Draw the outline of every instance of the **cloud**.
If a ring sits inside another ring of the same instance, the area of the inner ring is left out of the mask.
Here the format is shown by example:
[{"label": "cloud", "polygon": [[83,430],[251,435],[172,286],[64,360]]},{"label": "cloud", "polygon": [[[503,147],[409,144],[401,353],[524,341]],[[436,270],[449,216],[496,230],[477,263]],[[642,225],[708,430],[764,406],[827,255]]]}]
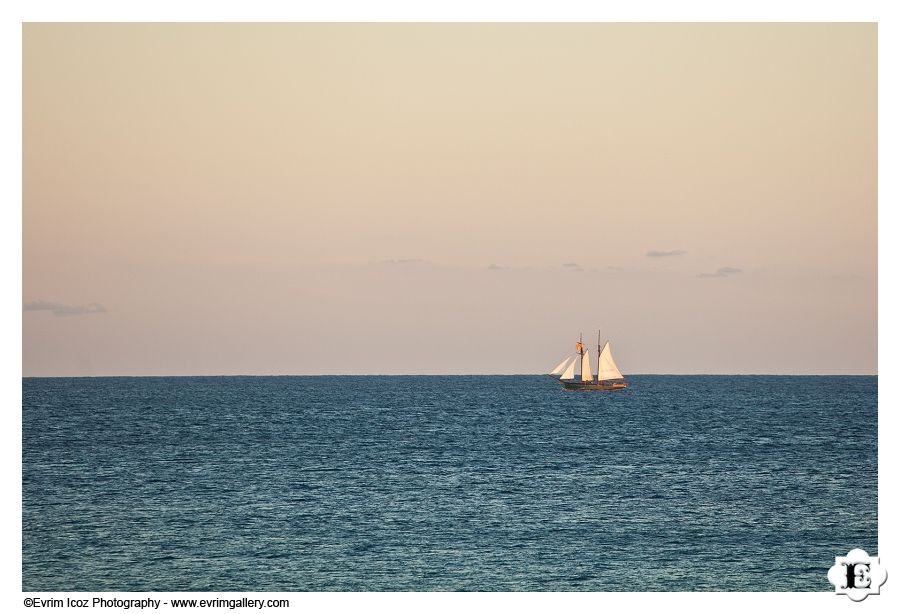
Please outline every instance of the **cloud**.
[{"label": "cloud", "polygon": [[36,311],[51,311],[55,317],[62,317],[101,313],[106,313],[106,309],[102,304],[96,303],[92,303],[85,305],[68,305],[60,303],[44,301],[31,301],[23,304],[23,312]]},{"label": "cloud", "polygon": [[493,263],[486,267],[490,270],[501,270],[505,268],[499,265]]},{"label": "cloud", "polygon": [[667,257],[680,256],[688,253],[684,250],[677,250],[665,251],[651,250],[646,253],[646,257],[656,258]]},{"label": "cloud", "polygon": [[401,265],[420,264],[424,263],[424,260],[419,258],[408,258],[404,259],[391,259],[383,261],[385,264],[396,265]]},{"label": "cloud", "polygon": [[624,271],[624,267],[620,266],[615,266],[609,265],[611,266],[607,266],[607,269],[615,271]]},{"label": "cloud", "polygon": [[569,270],[579,272],[583,272],[583,267],[576,263],[571,262],[567,263],[563,263],[561,266]]},{"label": "cloud", "polygon": [[719,268],[715,273],[704,273],[700,274],[700,277],[725,277],[732,274],[737,274],[742,272],[742,269],[727,266]]}]

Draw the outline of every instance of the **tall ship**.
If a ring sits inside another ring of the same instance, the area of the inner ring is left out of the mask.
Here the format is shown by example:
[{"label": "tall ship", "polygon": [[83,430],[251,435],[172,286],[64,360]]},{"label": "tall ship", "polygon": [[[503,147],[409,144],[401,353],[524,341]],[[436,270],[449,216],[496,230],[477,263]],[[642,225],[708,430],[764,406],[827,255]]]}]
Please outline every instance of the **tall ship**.
[{"label": "tall ship", "polygon": [[[628,384],[619,370],[612,356],[608,340],[601,347],[599,331],[598,332],[598,367],[596,379],[592,373],[590,355],[584,344],[581,334],[576,346],[576,355],[567,357],[550,372],[550,376],[562,383],[567,390],[589,390],[598,391],[619,390],[627,388]],[[577,375],[576,369],[580,370]]]}]

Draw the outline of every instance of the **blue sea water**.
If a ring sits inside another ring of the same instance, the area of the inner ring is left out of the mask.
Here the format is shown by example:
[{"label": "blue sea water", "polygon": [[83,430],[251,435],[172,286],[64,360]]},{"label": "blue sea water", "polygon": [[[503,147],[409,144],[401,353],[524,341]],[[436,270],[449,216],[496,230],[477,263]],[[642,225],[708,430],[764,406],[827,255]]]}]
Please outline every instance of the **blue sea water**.
[{"label": "blue sea water", "polygon": [[389,590],[618,591],[828,591],[827,568],[853,547],[877,553],[877,377],[657,376],[630,376],[631,389],[615,392],[567,392],[546,376],[27,378],[23,380],[23,591],[379,591]]}]

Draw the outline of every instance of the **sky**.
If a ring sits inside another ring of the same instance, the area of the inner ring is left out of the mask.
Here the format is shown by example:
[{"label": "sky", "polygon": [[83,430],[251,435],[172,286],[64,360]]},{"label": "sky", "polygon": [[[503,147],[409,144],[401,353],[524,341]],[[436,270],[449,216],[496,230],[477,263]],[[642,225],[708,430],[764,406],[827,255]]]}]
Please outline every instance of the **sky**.
[{"label": "sky", "polygon": [[741,24],[25,24],[23,31],[23,369],[25,376],[128,375],[542,373],[573,352],[580,332],[593,348],[599,329],[624,373],[877,374],[876,254],[877,34],[876,24]]}]

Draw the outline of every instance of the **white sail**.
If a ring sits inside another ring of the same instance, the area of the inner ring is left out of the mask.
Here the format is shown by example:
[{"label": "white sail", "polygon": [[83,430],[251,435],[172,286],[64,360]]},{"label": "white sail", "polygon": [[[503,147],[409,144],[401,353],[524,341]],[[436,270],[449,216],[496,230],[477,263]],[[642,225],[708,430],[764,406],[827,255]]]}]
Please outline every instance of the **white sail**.
[{"label": "white sail", "polygon": [[593,376],[591,370],[589,352],[585,351],[582,356],[581,373],[581,382],[588,382],[593,380]]},{"label": "white sail", "polygon": [[612,357],[609,342],[607,341],[599,355],[598,380],[622,379],[623,377],[622,373],[619,370]]},{"label": "white sail", "polygon": [[559,379],[566,380],[574,379],[575,375],[575,368],[577,361],[574,356],[571,361],[565,371]]},{"label": "white sail", "polygon": [[568,362],[573,360],[574,362],[575,358],[571,356],[566,358],[550,372],[550,375],[559,376],[564,372]]}]

